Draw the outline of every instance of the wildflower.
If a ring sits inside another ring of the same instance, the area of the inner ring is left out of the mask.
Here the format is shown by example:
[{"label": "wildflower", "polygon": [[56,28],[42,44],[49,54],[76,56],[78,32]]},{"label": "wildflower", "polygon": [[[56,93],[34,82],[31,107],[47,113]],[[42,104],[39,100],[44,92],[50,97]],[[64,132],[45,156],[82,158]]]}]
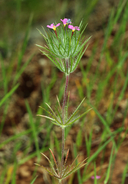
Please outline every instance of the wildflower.
[{"label": "wildflower", "polygon": [[47,27],[54,30],[57,38],[59,38],[57,36],[56,27],[60,26],[60,23],[59,23],[56,25],[55,26],[53,22],[51,25],[47,25]]},{"label": "wildflower", "polygon": [[[96,179],[100,179],[100,175],[99,177],[97,174]],[[94,179],[96,177],[93,176],[90,178]]]},{"label": "wildflower", "polygon": [[55,31],[56,31],[56,27],[60,26],[60,23],[59,23],[56,25],[55,26],[53,22],[51,25],[47,25],[47,27],[54,30]]},{"label": "wildflower", "polygon": [[[90,38],[89,38],[83,42],[82,33],[80,33],[81,22],[80,27],[71,25],[66,25],[72,22],[70,21],[72,20],[65,18],[63,19],[59,19],[63,22],[60,24],[61,23],[55,24],[53,23],[49,25],[46,26],[54,31],[53,32],[49,31],[48,34],[44,29],[44,35],[39,31],[42,36],[43,36],[45,40],[47,45],[45,46],[37,45],[44,50],[41,52],[48,57],[60,70],[66,74],[66,75],[71,73],[76,69],[78,64],[80,61],[80,60],[87,47],[85,48],[85,44],[87,43]],[[68,64],[66,64],[67,62],[68,60]],[[72,31],[70,30],[71,28],[72,30]],[[77,30],[76,32],[74,31]]]},{"label": "wildflower", "polygon": [[68,28],[73,30],[71,31],[74,32],[76,30],[78,30],[79,32],[80,28],[78,26],[68,25]]},{"label": "wildflower", "polygon": [[72,23],[71,22],[71,20],[66,18],[62,19],[60,19],[63,23],[64,27],[68,24]]}]

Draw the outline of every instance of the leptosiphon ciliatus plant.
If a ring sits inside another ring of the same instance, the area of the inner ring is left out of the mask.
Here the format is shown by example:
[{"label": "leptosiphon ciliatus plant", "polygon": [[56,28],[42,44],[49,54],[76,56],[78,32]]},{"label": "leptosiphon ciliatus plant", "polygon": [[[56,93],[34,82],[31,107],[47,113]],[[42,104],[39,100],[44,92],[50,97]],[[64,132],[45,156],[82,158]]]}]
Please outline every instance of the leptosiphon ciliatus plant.
[{"label": "leptosiphon ciliatus plant", "polygon": [[[58,164],[54,155],[51,149],[49,149],[51,153],[54,160],[54,166],[48,157],[44,154],[42,152],[42,154],[48,161],[50,165],[51,169],[46,168],[42,166],[51,176],[53,176],[62,184],[64,179],[68,176],[76,171],[82,167],[86,164],[86,159],[81,162],[76,163],[77,156],[71,165],[67,166],[66,163],[68,158],[69,150],[67,152],[66,157],[64,160],[65,138],[65,128],[70,125],[71,125],[85,115],[90,109],[83,113],[79,115],[78,114],[78,110],[82,104],[84,100],[84,98],[82,101],[78,106],[71,116],[68,116],[68,103],[67,92],[69,80],[70,73],[74,72],[74,71],[77,67],[87,47],[85,47],[86,44],[90,38],[90,37],[86,40],[84,40],[84,38],[83,33],[86,27],[82,30],[82,24],[81,22],[79,26],[80,27],[71,25],[71,20],[66,18],[60,20],[62,23],[47,25],[47,26],[50,30],[49,29],[47,33],[43,27],[44,33],[43,35],[40,30],[39,32],[42,35],[46,42],[45,46],[36,45],[41,48],[41,52],[51,60],[56,66],[56,67],[64,73],[66,78],[64,93],[63,98],[63,102],[62,107],[59,100],[57,97],[58,106],[58,110],[57,108],[55,112],[46,102],[46,104],[50,110],[48,111],[43,108],[49,115],[50,116],[39,115],[39,114],[36,116],[40,116],[48,119],[54,124],[61,127],[62,131],[62,139],[61,158],[61,162],[62,163]],[[37,164],[35,164],[39,166],[41,165]]]}]

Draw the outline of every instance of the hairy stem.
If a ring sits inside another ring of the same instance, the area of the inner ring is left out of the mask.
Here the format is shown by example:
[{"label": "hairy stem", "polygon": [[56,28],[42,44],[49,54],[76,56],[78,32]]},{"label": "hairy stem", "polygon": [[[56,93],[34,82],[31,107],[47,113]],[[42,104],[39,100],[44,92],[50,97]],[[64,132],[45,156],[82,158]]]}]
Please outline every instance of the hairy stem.
[{"label": "hairy stem", "polygon": [[63,124],[65,124],[65,107],[66,103],[67,91],[69,79],[69,75],[66,75],[66,79],[65,88],[63,101],[62,112]]},{"label": "hairy stem", "polygon": [[[62,110],[62,114],[63,126],[65,123],[65,109],[67,96],[67,92],[69,79],[69,74],[66,74],[66,80],[64,94],[63,101]],[[61,177],[63,172],[64,158],[64,154],[65,140],[65,128],[62,128],[62,143],[61,158]],[[66,69],[68,72],[69,60],[70,59],[65,59],[66,65]],[[61,184],[64,182],[62,181],[61,181]]]}]

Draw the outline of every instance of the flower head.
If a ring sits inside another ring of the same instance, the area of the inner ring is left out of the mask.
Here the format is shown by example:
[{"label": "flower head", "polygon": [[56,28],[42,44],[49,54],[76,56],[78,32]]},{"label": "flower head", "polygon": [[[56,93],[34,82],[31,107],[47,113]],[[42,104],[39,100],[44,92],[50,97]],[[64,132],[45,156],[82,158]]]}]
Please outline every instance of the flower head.
[{"label": "flower head", "polygon": [[79,32],[80,28],[78,26],[68,25],[68,28],[73,30],[71,31],[74,32],[76,30],[78,30]]},{"label": "flower head", "polygon": [[[87,47],[85,47],[85,45],[88,41],[90,38],[90,37],[86,40],[83,42],[82,34],[79,30],[81,29],[81,22],[80,27],[76,26],[70,25],[71,21],[70,19],[64,18],[65,19],[61,19],[61,21],[62,23],[55,24],[53,23],[49,25],[47,25],[47,27],[55,31],[50,31],[46,32],[44,28],[44,35],[39,31],[41,35],[42,35],[46,42],[46,46],[37,45],[44,50],[42,50],[42,53],[45,55],[55,64],[57,68],[67,75],[68,74],[72,73],[77,67],[78,63],[80,62],[81,58]],[[59,123],[60,117],[58,121],[60,127],[61,125],[63,128],[63,124]],[[68,68],[67,65],[67,59],[69,61]],[[67,124],[68,125],[72,122],[68,121]]]},{"label": "flower head", "polygon": [[51,25],[47,25],[47,27],[54,30],[55,32],[56,28],[56,27],[60,26],[60,23],[59,23],[56,25],[55,26],[53,22]]},{"label": "flower head", "polygon": [[72,23],[71,22],[71,20],[66,18],[62,19],[60,19],[63,23],[64,27],[68,24]]},{"label": "flower head", "polygon": [[[99,177],[97,174],[96,179],[100,179],[100,175]],[[94,179],[96,177],[93,176],[90,178]]]}]

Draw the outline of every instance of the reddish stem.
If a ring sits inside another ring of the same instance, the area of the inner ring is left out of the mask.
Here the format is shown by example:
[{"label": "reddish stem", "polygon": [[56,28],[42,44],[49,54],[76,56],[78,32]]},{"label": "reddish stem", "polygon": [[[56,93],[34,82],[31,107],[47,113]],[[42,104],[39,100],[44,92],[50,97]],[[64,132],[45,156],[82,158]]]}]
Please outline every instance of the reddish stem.
[{"label": "reddish stem", "polygon": [[[64,94],[63,103],[62,110],[62,114],[63,126],[65,123],[65,111],[66,101],[67,93],[69,78],[69,74],[66,74],[66,80]],[[62,148],[61,163],[61,177],[63,173],[64,159],[64,154],[65,140],[65,128],[62,128]],[[69,59],[65,59],[66,65],[66,69],[68,72],[68,65],[69,67],[68,61],[69,63]]]},{"label": "reddish stem", "polygon": [[74,32],[73,30],[72,33],[71,38],[73,36]]},{"label": "reddish stem", "polygon": [[58,40],[58,38],[56,30],[53,31],[55,32],[57,38]]}]

